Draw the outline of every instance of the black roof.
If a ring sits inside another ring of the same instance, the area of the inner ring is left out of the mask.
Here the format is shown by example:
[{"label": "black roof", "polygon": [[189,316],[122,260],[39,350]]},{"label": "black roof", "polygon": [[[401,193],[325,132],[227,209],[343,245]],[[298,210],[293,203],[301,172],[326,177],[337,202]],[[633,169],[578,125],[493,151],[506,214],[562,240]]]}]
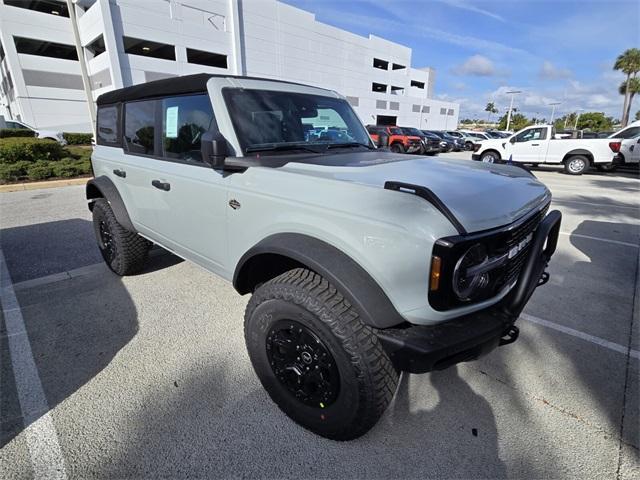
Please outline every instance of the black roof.
[{"label": "black roof", "polygon": [[262,80],[308,86],[303,84],[273,79],[257,77],[201,73],[163,79],[135,85],[107,92],[99,96],[97,100],[97,105],[106,105],[121,102],[164,96],[206,92],[206,84],[209,79],[214,77],[223,78],[232,78]]}]

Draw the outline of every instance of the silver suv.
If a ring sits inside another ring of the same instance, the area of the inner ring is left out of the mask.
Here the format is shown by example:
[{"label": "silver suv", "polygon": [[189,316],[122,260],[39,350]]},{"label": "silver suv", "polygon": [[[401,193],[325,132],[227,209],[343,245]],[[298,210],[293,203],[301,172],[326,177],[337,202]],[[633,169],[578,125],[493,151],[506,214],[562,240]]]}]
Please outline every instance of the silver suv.
[{"label": "silver suv", "polygon": [[92,159],[95,178],[87,183],[86,194],[93,217],[98,245],[108,266],[119,275],[135,274],[143,268],[150,245],[156,244],[232,282],[239,295],[252,294],[244,318],[246,346],[257,375],[274,402],[296,422],[320,435],[340,441],[362,436],[378,421],[394,395],[400,372],[422,373],[470,360],[517,339],[518,329],[514,324],[535,288],[549,280],[545,268],[555,248],[560,224],[560,212],[547,212],[551,198],[549,190],[526,171],[518,167],[403,155],[377,148],[345,98],[335,92],[298,84],[263,79],[202,74],[158,81],[105,93],[98,100],[97,142]]}]

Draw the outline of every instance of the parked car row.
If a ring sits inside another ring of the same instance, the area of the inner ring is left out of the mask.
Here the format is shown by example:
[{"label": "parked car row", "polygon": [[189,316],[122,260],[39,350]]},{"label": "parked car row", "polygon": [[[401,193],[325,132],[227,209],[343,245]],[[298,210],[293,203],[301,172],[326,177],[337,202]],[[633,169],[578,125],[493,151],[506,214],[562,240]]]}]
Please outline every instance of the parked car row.
[{"label": "parked car row", "polygon": [[[366,127],[373,140],[377,143],[381,143],[388,147],[391,151],[398,153],[412,153],[424,155],[434,155],[453,151],[472,150],[473,144],[480,139],[467,135],[461,132],[453,131],[421,130],[414,127],[384,126],[369,125]],[[383,141],[380,140],[382,135]]]}]

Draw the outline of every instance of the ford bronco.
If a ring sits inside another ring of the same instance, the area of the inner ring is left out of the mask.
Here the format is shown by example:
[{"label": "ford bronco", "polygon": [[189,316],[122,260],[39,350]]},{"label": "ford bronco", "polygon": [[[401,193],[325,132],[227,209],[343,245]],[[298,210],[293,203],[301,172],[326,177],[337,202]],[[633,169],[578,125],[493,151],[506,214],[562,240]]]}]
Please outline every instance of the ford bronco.
[{"label": "ford bronco", "polygon": [[85,187],[99,249],[110,270],[121,276],[140,272],[154,243],[230,281],[240,295],[251,294],[244,317],[245,342],[255,373],[274,402],[292,419],[317,434],[340,441],[358,438],[374,426],[394,396],[400,372],[422,373],[475,359],[518,338],[516,321],[535,289],[549,279],[545,270],[557,243],[561,215],[550,211],[551,192],[526,170],[512,166],[408,156],[378,149],[346,99],[335,92],[309,86],[265,79],[198,74],[132,86],[103,94],[98,98],[97,143],[91,159],[95,176]]}]

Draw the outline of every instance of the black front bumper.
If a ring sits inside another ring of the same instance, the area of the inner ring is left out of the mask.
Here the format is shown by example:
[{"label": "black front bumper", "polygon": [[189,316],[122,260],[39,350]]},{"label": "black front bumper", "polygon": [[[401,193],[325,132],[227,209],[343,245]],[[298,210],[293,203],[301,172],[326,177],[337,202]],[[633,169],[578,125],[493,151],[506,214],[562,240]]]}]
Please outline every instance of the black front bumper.
[{"label": "black front bumper", "polygon": [[537,228],[531,244],[529,255],[521,270],[516,284],[503,300],[490,308],[431,326],[418,326],[409,324],[377,331],[378,336],[396,368],[412,373],[422,373],[446,368],[456,363],[474,360],[489,352],[498,346],[511,343],[517,339],[518,331],[514,324],[536,288],[547,282],[549,277],[545,270],[557,244],[561,220],[560,211],[552,211],[544,219]]},{"label": "black front bumper", "polygon": [[481,160],[481,156],[479,154],[475,153],[474,152],[471,156],[472,160],[476,161],[480,161]]}]

